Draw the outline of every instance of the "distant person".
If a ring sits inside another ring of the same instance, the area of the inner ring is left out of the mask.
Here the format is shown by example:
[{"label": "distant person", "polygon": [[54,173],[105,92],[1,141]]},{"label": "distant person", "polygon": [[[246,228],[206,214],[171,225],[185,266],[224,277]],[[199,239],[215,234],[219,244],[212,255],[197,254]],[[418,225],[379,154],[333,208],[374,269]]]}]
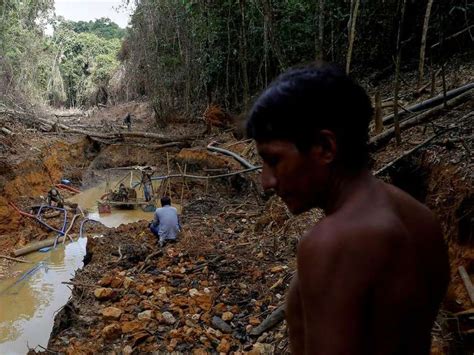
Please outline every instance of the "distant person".
[{"label": "distant person", "polygon": [[141,183],[143,184],[145,201],[148,202],[152,200],[153,196],[153,187],[151,178],[153,174],[153,170],[152,172],[150,168],[147,169],[142,171]]},{"label": "distant person", "polygon": [[120,183],[117,193],[119,201],[127,201],[128,199],[128,191],[124,184],[122,183]]},{"label": "distant person", "polygon": [[150,229],[155,236],[159,238],[159,242],[160,248],[164,246],[165,242],[175,242],[181,229],[178,216],[177,209],[171,206],[171,200],[168,196],[161,197],[161,203],[162,207],[156,209],[154,216],[154,220],[149,225]]},{"label": "distant person", "polygon": [[127,127],[128,131],[131,131],[132,122],[131,115],[130,113],[127,113],[126,117],[124,119],[124,123]]},{"label": "distant person", "polygon": [[375,178],[368,167],[368,126],[372,116],[370,99],[362,88],[347,76],[344,71],[331,64],[290,69],[274,81],[257,100],[247,121],[247,134],[256,141],[258,151],[263,160],[262,181],[264,189],[274,189],[292,213],[299,214],[315,207],[321,207],[327,216],[311,227],[300,240],[297,250],[297,272],[288,291],[286,310],[291,349],[294,354],[426,355],[430,354],[431,330],[447,288],[450,272],[447,251],[439,225],[432,213],[422,204],[398,188]]},{"label": "distant person", "polygon": [[47,198],[46,201],[49,206],[57,207],[59,208],[63,208],[64,206],[64,202],[63,198],[59,192],[55,187],[52,187],[48,192]]}]

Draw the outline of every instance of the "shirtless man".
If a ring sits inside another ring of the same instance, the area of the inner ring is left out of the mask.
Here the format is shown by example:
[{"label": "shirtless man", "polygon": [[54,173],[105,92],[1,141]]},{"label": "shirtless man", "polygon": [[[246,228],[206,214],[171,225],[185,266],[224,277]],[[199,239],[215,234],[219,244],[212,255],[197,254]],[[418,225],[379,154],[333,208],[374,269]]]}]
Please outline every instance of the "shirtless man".
[{"label": "shirtless man", "polygon": [[447,252],[439,225],[430,211],[426,207],[404,192],[375,178],[368,167],[368,125],[372,115],[371,103],[365,91],[335,66],[323,65],[291,69],[271,84],[257,100],[247,121],[247,134],[256,140],[258,151],[263,160],[262,182],[264,189],[274,189],[295,215],[316,207],[324,208],[326,217],[313,226],[300,240],[297,252],[297,275],[292,282],[287,299],[287,317],[292,353],[297,354],[421,355],[430,353],[431,329],[449,282],[449,266]]}]

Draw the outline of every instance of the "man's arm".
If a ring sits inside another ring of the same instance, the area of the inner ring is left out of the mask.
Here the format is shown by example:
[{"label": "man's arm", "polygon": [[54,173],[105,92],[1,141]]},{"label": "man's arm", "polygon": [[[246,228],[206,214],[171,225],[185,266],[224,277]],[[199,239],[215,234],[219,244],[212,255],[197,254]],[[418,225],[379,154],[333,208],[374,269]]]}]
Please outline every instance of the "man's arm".
[{"label": "man's arm", "polygon": [[152,223],[153,226],[158,226],[160,222],[159,221],[159,217],[156,211],[155,210],[154,217]]},{"label": "man's arm", "polygon": [[346,236],[332,228],[321,228],[312,232],[303,238],[298,248],[298,265],[299,289],[304,316],[305,352],[309,354],[322,354],[326,355],[339,354],[366,354],[368,344],[364,344],[366,329],[367,306],[370,301],[371,284],[377,264],[377,260],[372,260],[370,251],[364,251],[364,243],[355,236]]},{"label": "man's arm", "polygon": [[182,228],[180,218],[178,214],[177,216],[177,223],[179,231],[180,233],[182,230]]}]

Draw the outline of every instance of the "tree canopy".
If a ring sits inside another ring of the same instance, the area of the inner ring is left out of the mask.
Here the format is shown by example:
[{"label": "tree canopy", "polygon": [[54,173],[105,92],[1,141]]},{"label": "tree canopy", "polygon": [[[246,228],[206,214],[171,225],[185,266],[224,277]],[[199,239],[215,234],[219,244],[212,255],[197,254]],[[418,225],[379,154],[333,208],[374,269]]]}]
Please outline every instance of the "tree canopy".
[{"label": "tree canopy", "polygon": [[[135,93],[149,95],[157,111],[164,116],[178,112],[189,114],[202,110],[207,103],[216,102],[232,110],[241,111],[247,109],[253,97],[287,67],[320,59],[340,63],[356,75],[370,74],[375,70],[393,72],[401,2],[397,1],[269,0],[225,0],[221,1],[165,0],[135,0],[136,8],[131,20],[131,26],[124,40],[120,56],[126,67],[128,82],[133,82]],[[435,1],[433,8],[427,42],[431,45],[468,26],[474,10],[474,5],[461,0]],[[404,58],[413,58],[401,62],[407,65],[416,64],[419,51],[427,1],[409,1],[406,6],[405,25],[401,36]],[[472,47],[472,42],[467,35],[464,42],[458,41],[454,51]],[[429,50],[430,60],[443,60],[440,52]]]}]

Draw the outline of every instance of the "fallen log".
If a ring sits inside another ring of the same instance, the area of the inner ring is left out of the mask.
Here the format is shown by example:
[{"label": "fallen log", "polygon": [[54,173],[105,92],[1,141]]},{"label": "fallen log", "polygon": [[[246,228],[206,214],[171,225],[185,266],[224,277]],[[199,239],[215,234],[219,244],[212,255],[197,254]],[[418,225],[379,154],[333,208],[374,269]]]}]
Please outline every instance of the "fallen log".
[{"label": "fallen log", "polygon": [[182,137],[174,137],[156,133],[139,131],[133,132],[102,133],[98,132],[94,132],[81,129],[72,128],[61,123],[55,122],[47,119],[41,118],[36,118],[40,122],[53,126],[55,125],[68,133],[80,134],[95,138],[108,139],[119,139],[123,140],[125,138],[146,138],[155,139],[160,142],[165,143],[175,142],[185,140],[183,141],[193,140],[199,137],[198,135],[194,135]]},{"label": "fallen log", "polygon": [[[429,119],[433,115],[441,112],[445,109],[442,103],[436,107],[424,112],[418,114],[401,122],[400,125],[400,129],[404,130],[422,123]],[[374,149],[386,142],[392,138],[395,132],[394,126],[381,133],[375,136],[370,139],[369,146]],[[472,89],[467,92],[448,101],[448,105],[452,107],[460,104],[470,99],[474,96],[474,90]]]},{"label": "fallen log", "polygon": [[76,117],[86,117],[84,113],[82,112],[78,112],[74,113],[70,113],[58,114],[54,114],[54,116],[59,118]]},{"label": "fallen log", "polygon": [[[48,247],[54,245],[56,238],[50,238],[52,239],[42,240],[44,241],[35,242],[22,248],[15,250],[13,253],[16,257],[31,253],[36,251],[42,248]],[[63,242],[64,238],[65,237],[61,237],[57,239],[57,243]]]},{"label": "fallen log", "polygon": [[207,147],[208,150],[218,152],[232,157],[242,165],[246,168],[249,169],[255,168],[255,165],[252,164],[243,158],[239,155],[229,150],[213,146],[216,142],[211,142]]},{"label": "fallen log", "polygon": [[259,170],[263,167],[259,166],[255,166],[254,168],[244,169],[246,170],[241,170],[225,174],[215,175],[206,176],[202,175],[177,174],[172,174],[155,178],[152,179],[156,180],[161,180],[173,178],[182,178],[201,179],[206,180],[218,178],[229,177],[231,176],[254,171]]},{"label": "fallen log", "polygon": [[[400,119],[410,113],[414,113],[423,111],[429,108],[437,106],[443,104],[444,100],[444,93],[437,96],[429,99],[420,103],[407,107],[405,112],[401,112],[398,114]],[[446,92],[446,100],[452,99],[470,90],[474,89],[474,83],[470,83]],[[389,115],[384,117],[383,122],[385,125],[393,122],[394,114]]]},{"label": "fallen log", "polygon": [[[130,146],[135,147],[144,148],[152,150],[156,150],[165,148],[174,147],[182,147],[187,145],[186,143],[182,142],[172,142],[161,144],[155,144],[157,145],[149,144],[144,144],[129,142],[117,142],[113,143],[110,143],[110,145],[116,146],[120,145],[121,146]],[[105,142],[103,140],[102,143],[107,144],[109,144]]]}]

